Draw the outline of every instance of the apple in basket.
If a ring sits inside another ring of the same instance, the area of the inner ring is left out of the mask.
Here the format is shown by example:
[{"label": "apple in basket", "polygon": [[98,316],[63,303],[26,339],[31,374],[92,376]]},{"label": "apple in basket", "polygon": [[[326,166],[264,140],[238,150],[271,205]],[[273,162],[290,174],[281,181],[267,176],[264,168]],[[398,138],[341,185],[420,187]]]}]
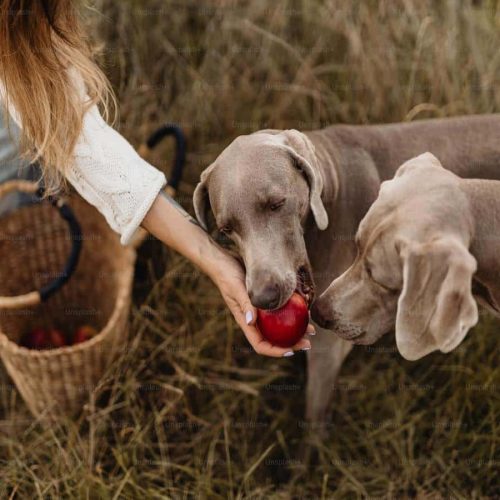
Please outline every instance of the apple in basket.
[{"label": "apple in basket", "polygon": [[22,337],[21,345],[30,349],[34,349],[38,350],[56,348],[62,347],[67,345],[67,341],[65,335],[59,330],[55,328],[48,330],[41,328],[35,328]]},{"label": "apple in basket", "polygon": [[35,328],[23,336],[21,341],[21,345],[30,349],[35,349],[39,350],[49,348],[49,342],[48,331],[42,328]]},{"label": "apple in basket", "polygon": [[273,310],[257,309],[257,326],[264,337],[272,344],[281,347],[290,347],[294,345],[304,336],[309,320],[308,306],[306,300],[298,293],[294,293],[286,304],[280,308]]},{"label": "apple in basket", "polygon": [[93,337],[98,333],[96,329],[88,325],[85,325],[78,328],[75,332],[73,338],[73,344],[79,344],[91,339]]},{"label": "apple in basket", "polygon": [[68,344],[66,338],[66,336],[59,330],[54,328],[48,331],[48,347],[51,348],[57,348],[66,346]]}]

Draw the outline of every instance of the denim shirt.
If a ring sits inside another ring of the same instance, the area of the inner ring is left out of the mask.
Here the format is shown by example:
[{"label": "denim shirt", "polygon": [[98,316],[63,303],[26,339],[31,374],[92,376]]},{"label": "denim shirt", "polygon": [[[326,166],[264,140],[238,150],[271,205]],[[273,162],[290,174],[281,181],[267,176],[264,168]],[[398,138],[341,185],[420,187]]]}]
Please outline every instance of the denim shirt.
[{"label": "denim shirt", "polygon": [[8,129],[5,120],[5,113],[3,110],[0,114],[0,183],[17,176],[16,175],[22,164],[22,162],[19,158],[19,151],[18,147],[19,141],[19,128],[11,121]]},{"label": "denim shirt", "polygon": [[[32,178],[32,169],[27,168],[29,163],[19,157],[19,136],[20,138],[19,128],[11,121],[8,129],[5,119],[4,111],[0,109],[0,183],[16,178]],[[0,199],[0,214],[17,207],[23,198],[18,194],[13,194],[8,196],[4,199]]]}]

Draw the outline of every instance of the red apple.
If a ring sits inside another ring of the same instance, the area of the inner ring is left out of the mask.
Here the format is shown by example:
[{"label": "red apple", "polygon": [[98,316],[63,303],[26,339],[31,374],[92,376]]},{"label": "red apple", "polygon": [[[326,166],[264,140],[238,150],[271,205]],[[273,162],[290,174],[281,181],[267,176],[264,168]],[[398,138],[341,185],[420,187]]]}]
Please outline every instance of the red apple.
[{"label": "red apple", "polygon": [[30,349],[35,349],[39,350],[49,348],[49,343],[48,332],[41,328],[36,328],[24,335],[21,343],[22,345]]},{"label": "red apple", "polygon": [[91,338],[97,334],[97,332],[93,327],[86,325],[83,326],[78,328],[75,332],[73,339],[73,344],[78,344],[86,341],[91,339]]},{"label": "red apple", "polygon": [[288,302],[280,308],[275,310],[257,310],[257,325],[263,336],[272,344],[281,347],[290,347],[294,345],[304,336],[309,320],[309,316],[307,304],[304,298],[299,293],[294,293]]},{"label": "red apple", "polygon": [[59,348],[67,345],[67,342],[65,336],[60,330],[53,328],[48,333],[48,339],[49,347],[54,348]]}]

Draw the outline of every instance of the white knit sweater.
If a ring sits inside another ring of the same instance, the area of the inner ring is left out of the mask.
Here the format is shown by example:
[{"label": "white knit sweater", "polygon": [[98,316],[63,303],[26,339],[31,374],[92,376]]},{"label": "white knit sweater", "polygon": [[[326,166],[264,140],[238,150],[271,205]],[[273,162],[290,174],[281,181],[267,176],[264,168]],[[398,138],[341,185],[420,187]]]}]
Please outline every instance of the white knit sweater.
[{"label": "white knit sweater", "polygon": [[[153,203],[159,192],[166,183],[165,175],[142,159],[127,140],[105,122],[96,105],[85,114],[82,133],[74,151],[74,162],[66,168],[67,178],[81,196],[94,206],[104,216],[110,227],[121,235],[121,243],[127,245]],[[11,117],[22,127],[15,111],[10,107]],[[4,95],[0,85],[0,98]]]},{"label": "white knit sweater", "polygon": [[85,116],[82,135],[74,151],[75,160],[67,171],[67,179],[84,198],[102,213],[111,227],[120,234],[122,244],[128,243],[153,203],[159,192],[166,183],[165,175],[141,158],[127,140],[105,122],[95,105]]}]

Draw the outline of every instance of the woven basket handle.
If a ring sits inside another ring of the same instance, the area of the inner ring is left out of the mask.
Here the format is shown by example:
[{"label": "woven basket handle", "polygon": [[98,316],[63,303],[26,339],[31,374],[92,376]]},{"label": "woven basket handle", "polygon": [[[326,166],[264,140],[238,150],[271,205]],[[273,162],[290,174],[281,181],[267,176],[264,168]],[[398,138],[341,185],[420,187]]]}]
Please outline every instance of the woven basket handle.
[{"label": "woven basket handle", "polygon": [[[0,297],[0,308],[12,309],[36,305],[46,300],[61,288],[69,279],[77,267],[82,245],[82,234],[80,226],[73,212],[64,199],[49,196],[48,200],[58,211],[61,217],[67,222],[72,243],[72,247],[70,253],[62,271],[54,280],[43,286],[38,290],[14,297]],[[0,185],[0,197],[4,196],[12,192],[22,192],[39,196],[43,196],[43,189],[35,182],[20,180],[15,180],[6,182]]]}]

